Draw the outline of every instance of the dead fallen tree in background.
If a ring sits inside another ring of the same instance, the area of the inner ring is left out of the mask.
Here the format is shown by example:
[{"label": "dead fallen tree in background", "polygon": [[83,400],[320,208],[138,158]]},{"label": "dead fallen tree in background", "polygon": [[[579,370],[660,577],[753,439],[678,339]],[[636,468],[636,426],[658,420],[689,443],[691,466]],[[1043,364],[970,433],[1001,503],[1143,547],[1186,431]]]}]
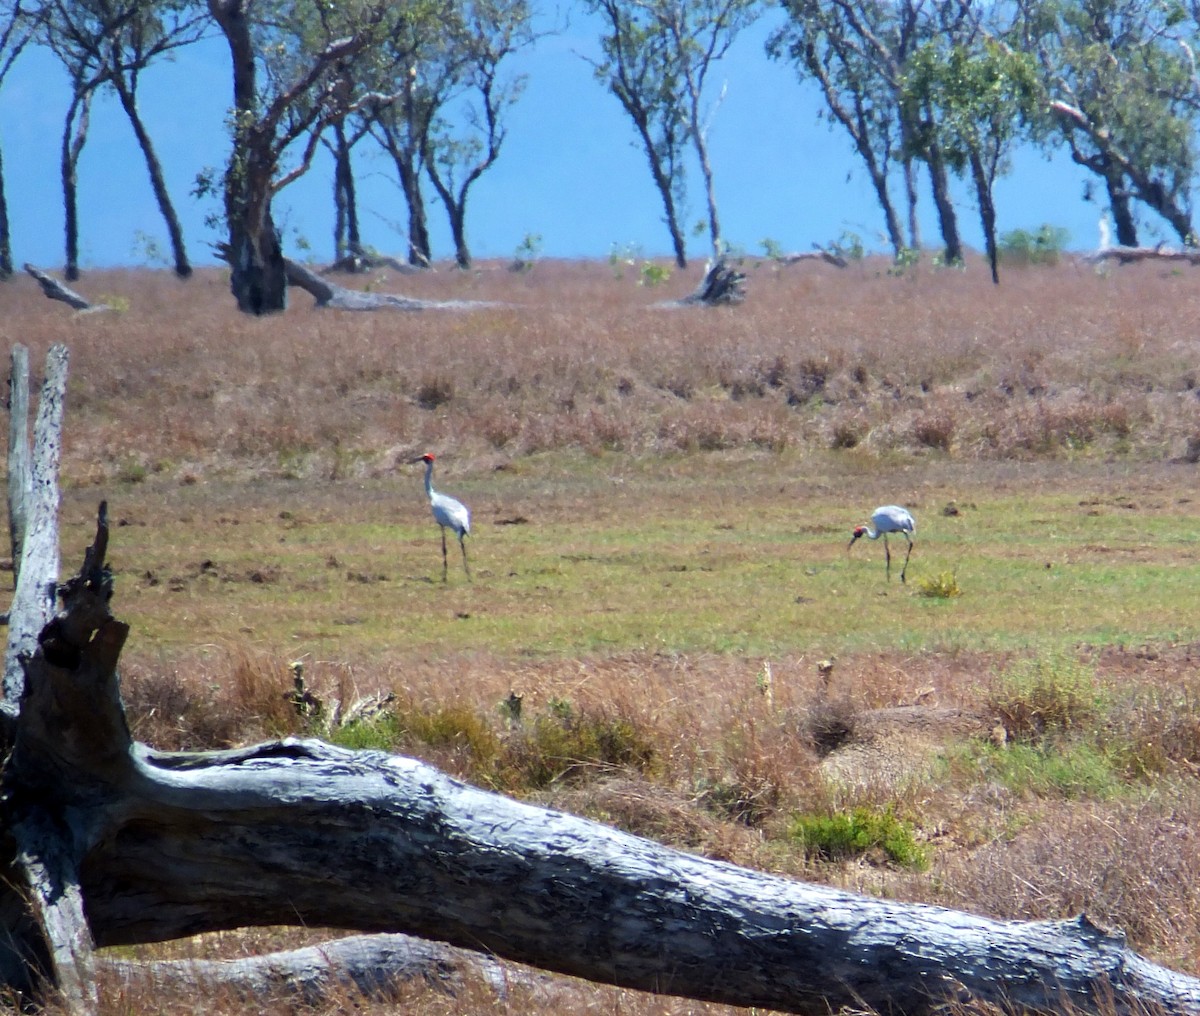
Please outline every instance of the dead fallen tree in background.
[{"label": "dead fallen tree in background", "polygon": [[415,265],[404,262],[394,257],[355,247],[346,254],[321,270],[322,275],[338,273],[347,274],[362,274],[381,269],[388,269],[401,274],[418,274],[430,269],[429,264]]},{"label": "dead fallen tree in background", "polygon": [[1100,263],[1108,261],[1115,261],[1120,264],[1148,261],[1182,262],[1192,265],[1200,264],[1200,250],[1190,249],[1177,249],[1161,245],[1154,247],[1123,247],[1119,246],[1105,247],[1086,255],[1083,259],[1090,263]]},{"label": "dead fallen tree in background", "polygon": [[[443,943],[601,982],[707,1000],[822,1016],[841,1007],[923,1016],[947,1000],[1079,1013],[1123,1013],[1158,1007],[1170,1013],[1200,1013],[1200,980],[1159,967],[1127,948],[1123,936],[1078,920],[1034,922],[998,921],[945,909],[862,896],[685,854],[597,823],[514,801],[462,783],[412,759],[291,738],[224,751],[163,753],[131,739],[116,670],[129,627],[112,616],[106,507],[100,505],[95,538],[76,577],[57,587],[57,461],[66,352],[56,346],[36,422],[27,534],[12,616],[3,705],[4,762],[0,817],[6,835],[0,861],[0,985],[28,996],[56,988],[78,1014],[96,1011],[96,947],[158,942],[208,931],[264,925],[298,925],[411,935],[432,943],[424,977],[461,961],[439,950]],[[297,991],[335,975],[329,966],[309,977],[300,958],[290,967]],[[241,969],[247,983],[273,974],[268,957]],[[372,954],[387,968],[387,942]]]},{"label": "dead fallen tree in background", "polygon": [[56,279],[27,262],[23,267],[39,284],[48,299],[64,302],[80,313],[92,313],[115,310],[113,306],[107,303],[94,303]]},{"label": "dead fallen tree in background", "polygon": [[352,311],[372,311],[389,309],[411,311],[434,310],[464,310],[495,306],[491,303],[480,301],[438,301],[424,300],[385,293],[359,291],[340,286],[307,267],[289,259],[284,259],[288,284],[302,289],[312,295],[318,307]]},{"label": "dead fallen tree in background", "polygon": [[726,258],[722,257],[708,266],[699,286],[694,292],[673,303],[664,306],[686,306],[700,304],[709,306],[738,305],[745,301],[745,286],[746,276]]}]

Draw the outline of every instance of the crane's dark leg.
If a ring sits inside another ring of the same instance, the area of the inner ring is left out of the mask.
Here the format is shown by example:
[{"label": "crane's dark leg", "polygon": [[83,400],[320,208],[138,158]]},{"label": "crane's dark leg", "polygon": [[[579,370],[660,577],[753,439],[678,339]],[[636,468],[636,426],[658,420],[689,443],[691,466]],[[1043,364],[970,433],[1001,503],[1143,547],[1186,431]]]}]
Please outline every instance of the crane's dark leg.
[{"label": "crane's dark leg", "polygon": [[461,533],[460,532],[459,537],[460,546],[462,553],[464,569],[469,580],[471,578],[471,574],[468,562],[464,536],[466,535]]},{"label": "crane's dark leg", "polygon": [[443,561],[443,581],[447,583],[448,579],[447,546],[445,532],[445,527],[442,525],[441,530]]},{"label": "crane's dark leg", "polygon": [[904,564],[901,574],[901,579],[902,583],[906,583],[906,570],[913,546],[913,542],[910,536],[906,532],[905,535],[908,542],[908,547]]},{"label": "crane's dark leg", "polygon": [[890,551],[886,533],[883,536],[885,547],[885,551],[886,573],[887,579],[890,583]]}]

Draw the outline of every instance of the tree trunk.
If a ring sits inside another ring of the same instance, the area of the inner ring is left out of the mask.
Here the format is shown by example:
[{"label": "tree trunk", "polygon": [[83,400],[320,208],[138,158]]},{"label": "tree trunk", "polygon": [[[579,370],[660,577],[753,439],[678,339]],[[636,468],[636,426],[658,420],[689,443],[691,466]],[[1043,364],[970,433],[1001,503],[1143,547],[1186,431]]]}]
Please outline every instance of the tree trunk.
[{"label": "tree trunk", "polygon": [[65,250],[64,274],[69,282],[79,279],[79,239],[77,197],[77,165],[86,141],[89,124],[92,92],[75,93],[65,118],[61,149],[61,174],[64,198]]},{"label": "tree trunk", "polygon": [[1111,212],[1116,230],[1117,244],[1124,247],[1135,247],[1139,244],[1136,223],[1132,212],[1129,193],[1125,187],[1122,174],[1115,170],[1105,174],[1104,178]]},{"label": "tree trunk", "polygon": [[634,111],[626,106],[636,126],[649,162],[654,184],[663,202],[664,214],[664,221],[668,229],[674,253],[676,266],[680,269],[687,269],[686,246],[678,216],[672,179],[663,164],[649,131],[648,125],[644,119],[634,115]]},{"label": "tree trunk", "polygon": [[904,904],[799,882],[679,852],[590,821],[516,802],[454,780],[415,760],[291,738],[227,751],[163,753],[131,740],[115,670],[129,627],[112,617],[106,505],[101,503],[94,540],[76,577],[57,587],[56,498],[38,497],[38,487],[55,487],[66,349],[56,346],[35,431],[35,488],[18,590],[61,591],[62,609],[47,623],[15,606],[9,644],[23,643],[23,689],[5,686],[5,706],[20,705],[6,728],[0,842],[0,977],[8,989],[59,989],[75,1014],[96,1011],[94,947],[153,942],[234,927],[293,924],[413,934],[551,970],[637,989],[818,1016],[843,1007],[925,1016],[952,1002],[1085,1013],[1200,1012],[1200,980],[1157,967],[1087,920],[1037,922],[997,921],[931,906]]},{"label": "tree trunk", "polygon": [[346,136],[344,121],[338,121],[334,126],[335,141],[334,148],[335,260],[340,260],[347,255],[361,252],[361,240],[357,210],[356,191],[351,158],[352,147]]},{"label": "tree trunk", "polygon": [[10,279],[14,273],[14,265],[12,256],[11,231],[4,182],[3,155],[0,151],[0,280]]},{"label": "tree trunk", "polygon": [[969,161],[980,213],[981,225],[985,240],[985,247],[993,284],[999,285],[998,262],[998,251],[995,227],[996,216],[991,183],[987,170],[979,153],[973,150],[970,154]]},{"label": "tree trunk", "polygon": [[428,268],[432,262],[431,242],[428,228],[426,208],[421,183],[421,168],[420,153],[416,146],[406,139],[402,139],[387,125],[379,123],[378,128],[383,137],[376,135],[377,139],[392,158],[408,212],[408,263],[415,267]]},{"label": "tree trunk", "polygon": [[32,484],[28,430],[29,355],[25,346],[17,344],[12,347],[10,356],[11,364],[9,392],[10,425],[8,439],[8,457],[7,496],[14,589],[21,569],[21,560],[26,532],[28,503]]},{"label": "tree trunk", "polygon": [[926,158],[930,171],[931,184],[944,246],[944,260],[947,265],[961,264],[963,260],[963,251],[958,231],[956,214],[950,194],[949,176],[939,148],[936,144],[930,144]]},{"label": "tree trunk", "polygon": [[233,147],[225,178],[225,209],[229,232],[228,259],[231,269],[230,287],[240,311],[259,315],[287,309],[287,281],[281,239],[273,221],[270,205],[273,164],[270,154],[271,138],[258,131],[255,121],[257,101],[256,64],[250,24],[241,0],[209,0],[209,7],[222,30],[231,50],[236,118]]},{"label": "tree trunk", "polygon": [[168,232],[174,261],[174,271],[179,278],[191,277],[192,269],[187,254],[181,225],[168,193],[161,166],[152,142],[138,111],[135,97],[125,80],[122,73],[118,71],[112,78],[112,82],[124,110],[130,122],[145,159],[153,192]]}]

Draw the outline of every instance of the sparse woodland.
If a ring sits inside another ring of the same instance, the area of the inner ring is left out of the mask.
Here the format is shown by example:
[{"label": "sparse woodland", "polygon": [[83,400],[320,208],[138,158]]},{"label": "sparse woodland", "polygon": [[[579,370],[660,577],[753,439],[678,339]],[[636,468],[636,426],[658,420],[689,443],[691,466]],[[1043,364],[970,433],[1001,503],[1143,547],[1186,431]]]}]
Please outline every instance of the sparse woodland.
[{"label": "sparse woodland", "polygon": [[[1016,269],[998,291],[981,268],[896,272],[873,260],[847,265],[746,263],[748,299],[738,307],[663,307],[699,283],[682,273],[662,287],[641,286],[609,265],[541,263],[518,275],[497,267],[372,280],[372,287],[430,301],[474,302],[453,312],[349,314],[307,306],[261,321],[236,314],[217,271],[184,282],[140,272],[89,275],[86,291],[113,312],[78,316],[24,279],[4,288],[6,338],[29,347],[35,376],[55,342],[71,350],[61,465],[63,579],[97,537],[96,504],[108,501],[114,613],[131,627],[120,654],[121,691],[132,738],[159,753],[214,751],[213,764],[245,764],[261,741],[289,735],[410,756],[479,787],[759,873],[875,897],[882,909],[923,901],[997,921],[1069,921],[1123,932],[1131,950],[1186,977],[1197,975],[1200,739],[1194,474],[1198,458],[1191,271],[1153,263]],[[665,1013],[730,1010],[545,974],[503,962],[400,985],[391,1000],[361,1001],[351,985],[313,999],[317,1011]],[[162,967],[155,982],[131,976],[128,961],[235,958],[323,941],[334,933],[279,918],[266,928],[221,931],[152,945],[101,949],[95,980],[99,1012],[249,1011],[217,967],[201,968],[204,1002]],[[440,555],[412,457],[437,452],[440,484],[473,507],[473,581],[440,582]],[[888,500],[909,505],[919,521],[907,588],[885,584],[881,547],[845,549],[851,527]],[[292,1011],[285,994],[251,1002],[253,1011]],[[113,897],[93,914],[97,927],[114,927]],[[93,888],[120,851],[93,858]],[[503,956],[504,924],[480,937]],[[1195,1011],[1184,988],[1165,1009]]]}]

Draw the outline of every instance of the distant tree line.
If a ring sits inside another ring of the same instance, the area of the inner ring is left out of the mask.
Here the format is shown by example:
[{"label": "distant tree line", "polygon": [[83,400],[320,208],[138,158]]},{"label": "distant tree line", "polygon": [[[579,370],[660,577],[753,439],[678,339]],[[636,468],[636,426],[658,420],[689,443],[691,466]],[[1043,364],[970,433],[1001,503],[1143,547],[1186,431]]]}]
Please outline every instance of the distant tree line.
[{"label": "distant tree line", "polygon": [[[943,260],[953,264],[964,254],[951,183],[964,180],[973,196],[994,278],[998,280],[994,186],[1018,144],[1065,151],[1090,174],[1089,192],[1111,215],[1118,245],[1136,247],[1140,209],[1165,222],[1185,246],[1193,243],[1191,198],[1200,89],[1194,54],[1200,34],[1200,0],[837,0],[580,0],[577,6],[598,35],[593,73],[626,112],[657,189],[676,262],[686,266],[684,212],[688,166],[699,166],[706,208],[705,228],[714,256],[725,252],[707,136],[721,97],[712,93],[711,72],[746,26],[768,11],[779,19],[766,44],[767,57],[793,67],[800,83],[820,90],[824,118],[849,138],[871,181],[895,258],[922,248],[917,198],[927,186],[935,204]],[[499,158],[507,133],[506,114],[520,97],[525,79],[506,71],[513,56],[538,41],[533,0],[0,0],[0,84],[28,46],[46,47],[60,59],[72,85],[61,138],[67,278],[79,276],[76,170],[87,138],[91,103],[102,89],[115,95],[133,127],[169,237],[175,272],[191,273],[184,236],[149,133],[137,110],[141,72],[174,51],[217,34],[229,44],[233,102],[229,113],[230,153],[223,170],[198,176],[196,193],[220,196],[234,294],[241,309],[262,314],[285,307],[287,285],[281,239],[270,212],[274,196],[307,171],[321,145],[332,155],[337,257],[361,252],[353,154],[368,139],[389,155],[407,207],[407,261],[425,267],[432,259],[427,211],[429,188],[446,213],[458,266],[471,265],[466,223],[470,189]],[[13,261],[0,151],[0,277],[13,274]]]}]

